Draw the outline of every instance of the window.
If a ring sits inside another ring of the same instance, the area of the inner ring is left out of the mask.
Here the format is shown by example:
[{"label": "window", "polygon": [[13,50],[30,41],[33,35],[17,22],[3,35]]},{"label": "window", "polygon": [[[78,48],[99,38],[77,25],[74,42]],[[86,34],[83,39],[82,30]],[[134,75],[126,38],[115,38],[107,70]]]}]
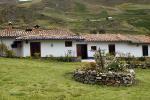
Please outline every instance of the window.
[{"label": "window", "polygon": [[148,56],[148,45],[144,45],[142,46],[143,52],[143,56]]},{"label": "window", "polygon": [[72,47],[72,41],[65,41],[65,47]]},{"label": "window", "polygon": [[21,41],[14,41],[12,45],[11,43],[11,48],[14,48],[21,47]]},{"label": "window", "polygon": [[115,55],[115,45],[113,44],[111,44],[107,47],[109,47],[109,54],[114,55]]},{"label": "window", "polygon": [[91,46],[91,51],[96,51],[97,49],[97,47],[95,46]]}]

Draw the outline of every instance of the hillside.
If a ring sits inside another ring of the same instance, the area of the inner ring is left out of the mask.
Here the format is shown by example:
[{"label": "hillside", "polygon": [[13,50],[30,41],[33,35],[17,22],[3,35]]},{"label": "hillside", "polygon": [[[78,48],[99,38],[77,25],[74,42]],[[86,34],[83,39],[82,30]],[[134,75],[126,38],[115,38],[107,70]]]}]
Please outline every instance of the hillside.
[{"label": "hillside", "polygon": [[[12,21],[16,28],[23,28],[30,27],[36,24],[38,24],[43,28],[49,29],[50,28],[66,28],[79,32],[88,32],[98,30],[96,31],[105,32],[115,32],[126,33],[142,33],[140,34],[148,33],[150,30],[150,1],[148,0],[32,0],[32,2],[19,2],[16,0],[0,0],[0,27],[2,28],[9,22],[7,21]],[[110,20],[105,19],[110,16],[114,19]]]}]

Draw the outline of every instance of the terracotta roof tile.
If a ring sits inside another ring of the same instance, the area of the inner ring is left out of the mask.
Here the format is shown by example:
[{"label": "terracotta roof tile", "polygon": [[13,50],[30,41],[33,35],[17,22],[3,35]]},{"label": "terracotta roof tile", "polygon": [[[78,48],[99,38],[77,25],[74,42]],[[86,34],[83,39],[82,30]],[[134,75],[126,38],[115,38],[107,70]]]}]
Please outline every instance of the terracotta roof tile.
[{"label": "terracotta roof tile", "polygon": [[119,34],[89,34],[85,35],[82,35],[83,39],[84,37],[86,41],[100,41],[105,42],[110,41],[108,42],[122,41],[129,41],[129,40],[126,36]]},{"label": "terracotta roof tile", "polygon": [[150,43],[150,36],[140,35],[127,35],[127,36],[130,40],[132,43]]},{"label": "terracotta roof tile", "polygon": [[149,36],[141,35],[133,35],[119,34],[85,34],[87,35],[82,35],[82,37],[86,40],[84,41],[88,41],[91,42],[89,41],[93,42],[91,41],[95,42],[99,42],[97,41],[104,42],[124,42],[139,43],[150,43],[150,37]]},{"label": "terracotta roof tile", "polygon": [[36,39],[83,39],[79,36],[78,36],[74,33],[68,30],[35,30],[31,31],[17,30],[0,30],[0,37],[16,37],[17,40],[21,40]]},{"label": "terracotta roof tile", "polygon": [[50,40],[67,39],[65,40],[70,39],[68,40],[73,39],[77,40],[84,39],[86,41],[96,42],[100,41],[101,42],[123,42],[140,43],[150,43],[150,36],[140,35],[135,35],[119,34],[90,34],[80,35],[82,36],[77,35],[74,33],[68,30],[38,30],[40,29],[31,31],[20,30],[16,30],[12,29],[14,30],[0,30],[0,37],[4,37],[2,38],[9,37],[14,37],[18,40],[36,40],[34,39],[41,40],[46,40],[50,39]]}]

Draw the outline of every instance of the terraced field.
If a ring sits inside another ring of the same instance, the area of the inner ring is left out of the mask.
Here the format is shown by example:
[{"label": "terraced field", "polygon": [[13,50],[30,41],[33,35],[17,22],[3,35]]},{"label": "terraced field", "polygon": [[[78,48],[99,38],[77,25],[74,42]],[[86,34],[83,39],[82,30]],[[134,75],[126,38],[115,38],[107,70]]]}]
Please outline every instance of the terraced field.
[{"label": "terraced field", "polygon": [[[150,1],[148,0],[115,0],[65,0],[33,0],[30,2],[18,2],[7,0],[3,5],[4,0],[0,0],[0,14],[1,14],[0,19],[0,28],[2,28],[6,25],[8,21],[12,21],[17,28],[23,28],[30,27],[36,24],[38,24],[43,28],[49,29],[50,28],[67,28],[72,30],[78,32],[86,33],[95,30],[99,31],[103,30],[107,32],[117,33],[117,32],[121,33],[140,34],[145,34],[149,32],[150,30]],[[110,16],[114,18],[113,19],[112,21],[105,19]]]}]

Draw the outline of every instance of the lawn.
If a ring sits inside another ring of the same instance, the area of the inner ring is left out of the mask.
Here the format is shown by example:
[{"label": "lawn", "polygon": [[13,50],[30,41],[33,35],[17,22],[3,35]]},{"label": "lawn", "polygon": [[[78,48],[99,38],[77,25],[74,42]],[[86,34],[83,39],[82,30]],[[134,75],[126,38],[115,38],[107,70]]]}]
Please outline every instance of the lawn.
[{"label": "lawn", "polygon": [[130,87],[110,87],[94,85],[86,85],[81,83],[75,82],[72,78],[72,74],[71,74],[75,68],[76,68],[83,63],[68,63],[56,62],[40,60],[22,59],[14,59],[0,58],[0,100],[150,100],[150,70],[146,69],[137,69],[136,71],[138,83],[134,86]]}]

